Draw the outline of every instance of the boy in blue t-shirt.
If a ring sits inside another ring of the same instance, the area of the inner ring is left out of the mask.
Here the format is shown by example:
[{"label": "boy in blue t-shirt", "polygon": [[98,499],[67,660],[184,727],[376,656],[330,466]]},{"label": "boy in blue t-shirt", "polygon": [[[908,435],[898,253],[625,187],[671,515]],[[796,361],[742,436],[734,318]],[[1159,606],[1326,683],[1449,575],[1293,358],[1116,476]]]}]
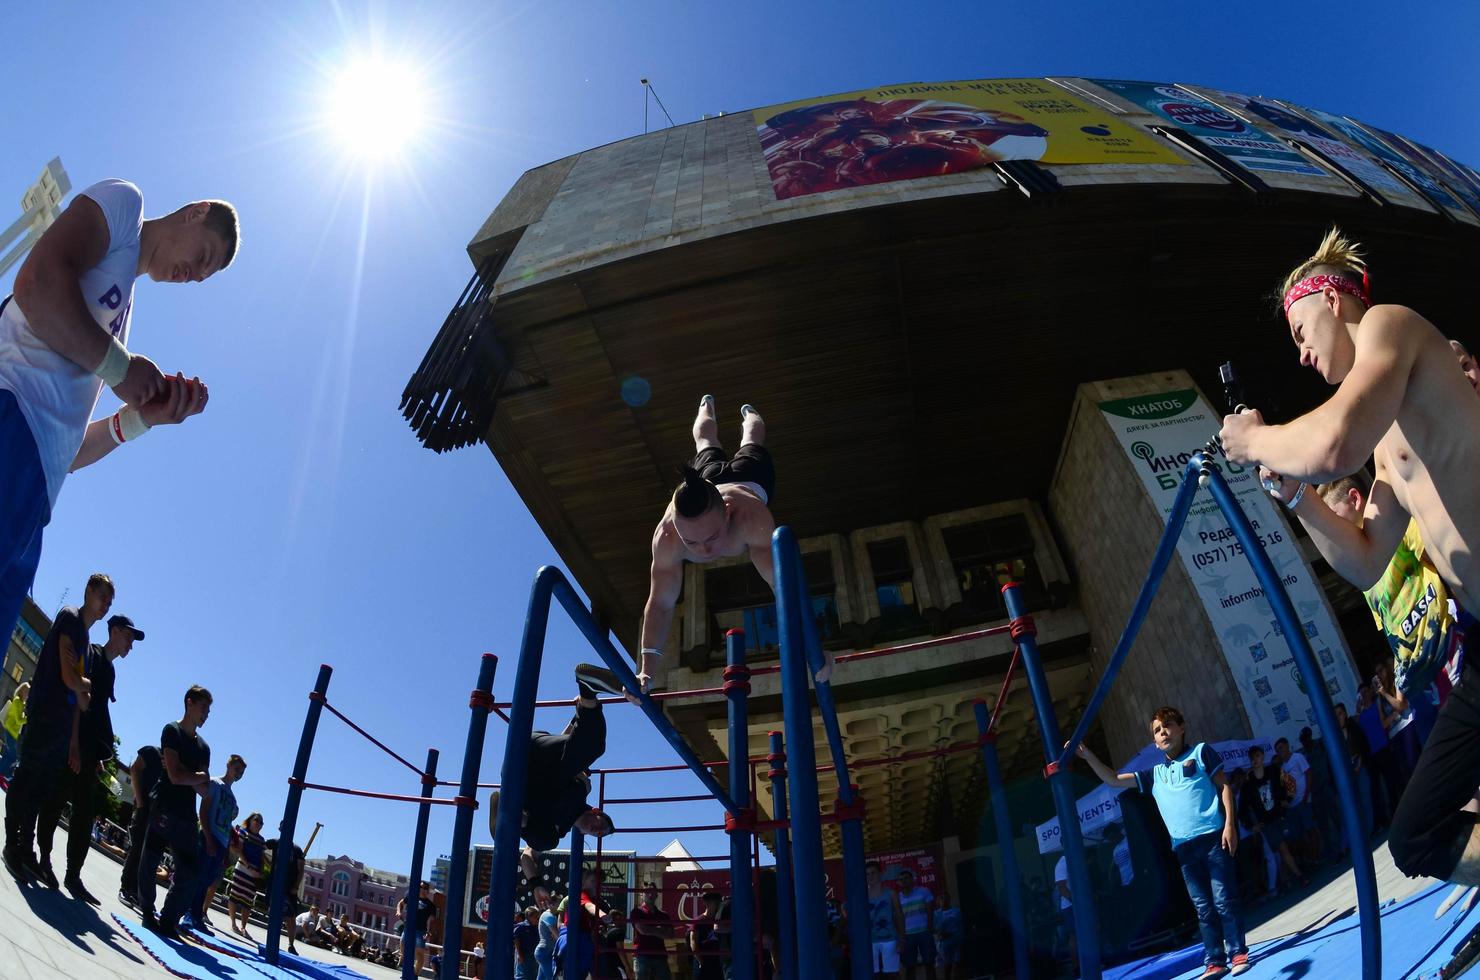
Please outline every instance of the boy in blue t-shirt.
[{"label": "boy in blue t-shirt", "polygon": [[1166,762],[1136,773],[1120,774],[1108,767],[1082,743],[1075,751],[1105,784],[1113,787],[1134,788],[1153,797],[1169,833],[1190,898],[1196,910],[1205,952],[1204,979],[1242,974],[1251,968],[1238,908],[1238,885],[1234,856],[1239,840],[1232,789],[1225,775],[1220,757],[1205,743],[1187,746],[1185,720],[1177,708],[1159,707],[1149,723],[1154,744],[1165,754]]}]

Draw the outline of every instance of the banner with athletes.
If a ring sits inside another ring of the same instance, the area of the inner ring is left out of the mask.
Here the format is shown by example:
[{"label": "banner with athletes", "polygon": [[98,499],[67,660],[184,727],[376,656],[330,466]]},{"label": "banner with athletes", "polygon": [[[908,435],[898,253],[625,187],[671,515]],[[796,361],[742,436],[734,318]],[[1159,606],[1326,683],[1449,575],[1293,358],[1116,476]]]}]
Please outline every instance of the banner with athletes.
[{"label": "banner with athletes", "polygon": [[1025,160],[1051,164],[1141,163],[1182,165],[1187,162],[1152,137],[1101,108],[1088,104],[1048,81],[1036,79],[988,79],[939,83],[913,83],[792,102],[755,110],[753,115],[776,197],[782,199],[843,188],[961,172],[999,161]]},{"label": "banner with athletes", "polygon": [[[1212,496],[1205,492],[1197,496],[1178,542],[1178,557],[1197,590],[1241,696],[1255,737],[1275,739],[1284,735],[1294,744],[1301,728],[1309,725],[1320,735],[1306,691],[1306,683],[1282,637],[1282,631],[1247,559]],[[1164,520],[1172,507],[1186,463],[1221,428],[1221,417],[1191,388],[1102,402],[1098,406]],[[1319,586],[1277,508],[1281,506],[1262,490],[1255,471],[1219,458],[1219,468],[1246,513],[1288,593],[1324,675],[1321,681],[1334,702],[1356,703],[1357,678],[1341,634]]]}]

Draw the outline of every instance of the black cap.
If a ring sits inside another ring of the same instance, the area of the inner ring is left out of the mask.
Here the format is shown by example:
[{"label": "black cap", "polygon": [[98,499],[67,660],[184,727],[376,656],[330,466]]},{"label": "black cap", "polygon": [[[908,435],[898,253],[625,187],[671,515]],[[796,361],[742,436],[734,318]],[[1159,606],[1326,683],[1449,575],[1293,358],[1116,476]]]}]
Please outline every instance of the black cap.
[{"label": "black cap", "polygon": [[136,627],[131,619],[124,615],[114,615],[107,621],[110,628],[123,628],[131,631],[134,641],[143,641],[145,638],[145,633]]}]

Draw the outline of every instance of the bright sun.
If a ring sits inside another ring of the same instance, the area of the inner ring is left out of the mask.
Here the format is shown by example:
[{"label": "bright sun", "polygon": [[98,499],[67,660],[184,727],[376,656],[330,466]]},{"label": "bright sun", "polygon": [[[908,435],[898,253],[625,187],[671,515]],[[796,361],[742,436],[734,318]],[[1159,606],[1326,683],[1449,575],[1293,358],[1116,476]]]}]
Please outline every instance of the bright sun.
[{"label": "bright sun", "polygon": [[419,75],[406,65],[391,61],[365,59],[351,63],[335,78],[329,100],[327,122],[342,145],[356,157],[372,161],[395,157],[414,142],[422,130],[428,111],[426,93]]}]

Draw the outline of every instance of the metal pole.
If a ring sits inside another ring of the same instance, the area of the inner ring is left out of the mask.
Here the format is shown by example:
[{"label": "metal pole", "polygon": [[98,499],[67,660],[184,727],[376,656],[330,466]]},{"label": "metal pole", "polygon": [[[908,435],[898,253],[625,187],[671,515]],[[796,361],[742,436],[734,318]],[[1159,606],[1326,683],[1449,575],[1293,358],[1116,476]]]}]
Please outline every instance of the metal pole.
[{"label": "metal pole", "polygon": [[825,917],[822,913],[825,901],[824,872],[815,752],[805,650],[805,614],[797,588],[797,548],[793,531],[784,525],[773,532],[772,547],[781,659],[781,674],[785,736],[791,755],[788,780],[792,809],[792,833],[797,932],[798,975],[803,978],[826,977],[830,970]]},{"label": "metal pole", "polygon": [[[457,798],[471,802],[455,809],[443,942],[444,950],[455,941],[459,948],[466,912],[467,871],[477,788],[485,742],[488,715],[493,701],[491,693],[498,659],[490,652],[481,656],[476,686],[470,696],[470,717]],[[458,980],[458,965],[443,955],[442,980]]]},{"label": "metal pole", "polygon": [[1007,901],[1009,923],[1012,936],[1016,976],[1022,980],[1029,980],[1031,972],[1022,879],[1017,863],[1014,838],[1004,782],[996,748],[996,734],[989,729],[990,722],[985,700],[978,699],[973,704],[979,732],[982,738],[982,757],[986,771],[1000,852],[1000,864]]},{"label": "metal pole", "polygon": [[306,778],[316,730],[333,668],[325,664],[320,666],[307,711],[279,830],[278,843],[274,857],[264,958],[271,964],[278,964],[282,923],[287,896],[288,876],[292,861],[292,839],[295,832],[302,793],[302,783]]},{"label": "metal pole", "polygon": [[[418,938],[418,926],[416,912],[419,896],[419,884],[422,878],[426,836],[431,807],[430,803],[425,802],[419,805],[406,898],[406,917],[402,940],[402,980],[413,980],[417,975],[414,959]],[[431,747],[428,751],[421,790],[422,799],[428,799],[433,795],[436,784],[436,772],[439,755],[438,750]],[[444,933],[443,963],[447,961],[446,937]],[[451,921],[453,907],[449,901],[447,906],[448,920]],[[453,948],[460,949],[460,933]]]},{"label": "metal pole", "polygon": [[[746,664],[745,635],[743,629],[729,629],[726,634],[726,665],[723,688],[728,704],[728,767],[730,795],[738,807],[753,818],[754,811],[750,808],[748,722],[749,669]],[[731,980],[753,980],[756,976],[754,891],[750,857],[751,831],[739,821],[727,821],[731,864]]]},{"label": "metal pole", "polygon": [[778,824],[774,841],[775,872],[777,881],[778,949],[778,980],[799,980],[796,971],[796,928],[795,896],[789,885],[793,878],[789,832],[785,824],[788,819],[786,755],[783,750],[783,734],[779,731],[770,731],[768,762],[771,767],[767,773],[773,797],[773,815]]},{"label": "metal pole", "polygon": [[[581,905],[584,847],[584,835],[579,829],[572,829],[570,850],[567,899],[566,948],[563,970],[564,977],[585,977],[579,968],[579,956],[583,944],[581,935],[583,924],[581,920],[584,911]],[[490,925],[494,922],[493,910],[490,908]]]},{"label": "metal pole", "polygon": [[[1350,841],[1361,929],[1362,971],[1363,980],[1378,980],[1381,974],[1381,929],[1375,871],[1370,849],[1354,845],[1365,840],[1352,770],[1322,672],[1286,590],[1248,518],[1216,466],[1208,466],[1209,487],[1256,574],[1298,668],[1321,730],[1341,805],[1343,824]],[[1197,478],[1191,463],[1184,481],[1192,484]]]},{"label": "metal pole", "polygon": [[1047,776],[1060,823],[1061,835],[1072,892],[1081,980],[1101,980],[1099,926],[1084,846],[1079,827],[1076,802],[1070,769],[1058,767],[1055,761],[1062,742],[1049,685],[1036,644],[1036,631],[1026,613],[1019,584],[1010,583],[1002,588],[1008,613],[1013,623],[1013,637],[1018,643],[1043,742]]}]

